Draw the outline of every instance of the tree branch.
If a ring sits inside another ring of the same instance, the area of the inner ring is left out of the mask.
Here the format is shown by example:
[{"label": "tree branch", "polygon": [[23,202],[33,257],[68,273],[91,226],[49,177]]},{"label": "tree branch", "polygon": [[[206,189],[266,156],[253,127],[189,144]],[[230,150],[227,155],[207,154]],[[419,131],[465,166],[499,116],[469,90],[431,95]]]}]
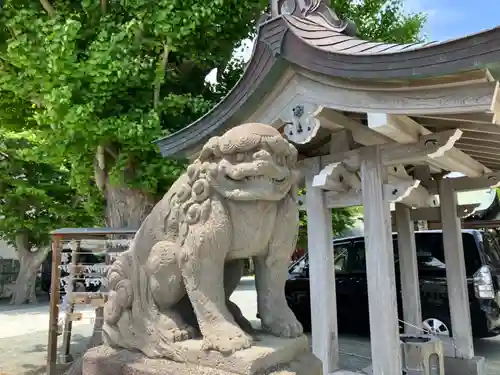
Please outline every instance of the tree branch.
[{"label": "tree branch", "polygon": [[50,17],[54,17],[56,16],[56,12],[54,8],[49,1],[50,0],[40,0],[40,3]]},{"label": "tree branch", "polygon": [[20,254],[21,256],[30,253],[30,248],[28,236],[26,233],[20,232],[15,235],[15,241],[16,249]]},{"label": "tree branch", "polygon": [[167,64],[168,63],[169,51],[168,45],[165,42],[164,46],[164,50],[161,59],[159,63],[159,69],[158,73],[157,80],[154,91],[154,100],[153,104],[155,109],[157,108],[160,102],[160,96],[161,86],[164,80],[164,77]]},{"label": "tree branch", "polygon": [[101,10],[103,14],[106,14],[107,12],[107,0],[100,0]]},{"label": "tree branch", "polygon": [[106,183],[106,173],[105,152],[105,148],[100,144],[97,148],[95,157],[94,166],[94,176],[96,183],[96,185],[100,191],[104,191]]}]

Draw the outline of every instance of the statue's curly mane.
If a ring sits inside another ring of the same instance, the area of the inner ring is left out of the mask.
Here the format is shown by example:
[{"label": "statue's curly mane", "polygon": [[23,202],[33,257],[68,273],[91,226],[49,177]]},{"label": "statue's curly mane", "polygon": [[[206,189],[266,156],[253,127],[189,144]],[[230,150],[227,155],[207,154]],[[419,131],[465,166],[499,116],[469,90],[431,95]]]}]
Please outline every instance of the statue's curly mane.
[{"label": "statue's curly mane", "polygon": [[238,160],[238,155],[247,160],[256,151],[262,149],[268,150],[273,154],[281,156],[289,167],[294,168],[297,160],[297,150],[285,140],[278,131],[264,127],[260,124],[251,124],[254,126],[241,131],[241,127],[236,127],[227,132],[223,137],[213,137],[205,144],[198,157],[187,169],[187,178],[176,193],[174,199],[179,208],[179,216],[178,239],[182,246],[188,232],[189,226],[204,221],[209,218],[211,207],[211,182],[217,178],[219,162],[223,159],[232,159],[236,163],[245,160]]}]

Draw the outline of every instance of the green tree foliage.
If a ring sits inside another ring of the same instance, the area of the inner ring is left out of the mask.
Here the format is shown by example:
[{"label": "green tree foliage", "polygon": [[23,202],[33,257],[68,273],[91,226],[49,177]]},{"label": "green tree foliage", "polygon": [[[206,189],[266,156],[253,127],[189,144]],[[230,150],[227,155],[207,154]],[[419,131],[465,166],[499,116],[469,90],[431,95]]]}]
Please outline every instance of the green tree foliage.
[{"label": "green tree foliage", "polygon": [[28,131],[20,132],[13,132],[0,127],[0,208],[0,238],[14,246],[17,251],[20,264],[20,270],[14,288],[11,303],[16,304],[27,302],[35,303],[35,280],[36,272],[46,256],[50,240],[49,231],[62,226],[91,226],[95,223],[94,216],[87,210],[92,206],[89,201],[78,196],[68,183],[69,172],[61,168],[56,168],[51,164],[35,162],[30,159],[31,151],[38,146],[37,137]]},{"label": "green tree foliage", "polygon": [[358,34],[362,39],[392,43],[406,43],[423,42],[424,36],[420,33],[426,21],[426,15],[422,13],[404,13],[404,0],[365,0],[361,1],[343,0],[331,0],[332,7],[341,18],[349,19],[356,24]]},{"label": "green tree foliage", "polygon": [[[355,223],[357,217],[362,216],[360,207],[351,207],[347,208],[332,209],[332,234],[335,236],[339,236],[343,234],[345,230],[352,227]],[[297,243],[297,247],[303,249],[307,248],[307,214],[305,210],[301,210],[299,213],[299,230]],[[306,192],[305,189],[301,189],[298,194],[304,197]]]},{"label": "green tree foliage", "polygon": [[[33,127],[47,140],[41,153],[45,159],[57,164],[64,160],[70,165],[71,181],[81,194],[86,194],[94,183],[103,191],[107,204],[107,221],[110,226],[137,226],[161,194],[165,192],[182,170],[183,164],[162,159],[152,141],[181,128],[204,114],[238,78],[243,65],[236,63],[228,64],[233,50],[253,29],[255,21],[267,4],[266,0],[241,1],[229,0],[200,1],[196,0],[121,1],[29,0],[6,0],[0,18],[3,43],[0,47],[0,89],[32,102]],[[214,68],[226,69],[219,84],[214,87],[205,83],[205,76]]]}]

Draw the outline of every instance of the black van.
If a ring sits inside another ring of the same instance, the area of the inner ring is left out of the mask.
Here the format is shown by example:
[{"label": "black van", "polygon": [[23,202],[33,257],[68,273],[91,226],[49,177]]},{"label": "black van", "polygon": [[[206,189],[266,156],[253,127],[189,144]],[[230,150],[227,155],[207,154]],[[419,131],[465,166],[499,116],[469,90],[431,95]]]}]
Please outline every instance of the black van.
[{"label": "black van", "polygon": [[[497,239],[494,235],[478,230],[462,230],[471,315],[473,336],[477,338],[490,337],[500,334],[500,247]],[[354,333],[365,334],[369,333],[369,317],[364,236],[334,240],[334,263],[336,279],[337,311],[339,330]],[[421,231],[415,233],[421,296],[421,304],[424,329],[433,334],[452,335],[447,290],[445,262],[441,231]],[[289,267],[289,277],[284,291],[289,305],[304,326],[305,330],[310,330],[311,324],[308,256],[306,254]],[[397,234],[393,238],[399,315],[402,320]]]}]

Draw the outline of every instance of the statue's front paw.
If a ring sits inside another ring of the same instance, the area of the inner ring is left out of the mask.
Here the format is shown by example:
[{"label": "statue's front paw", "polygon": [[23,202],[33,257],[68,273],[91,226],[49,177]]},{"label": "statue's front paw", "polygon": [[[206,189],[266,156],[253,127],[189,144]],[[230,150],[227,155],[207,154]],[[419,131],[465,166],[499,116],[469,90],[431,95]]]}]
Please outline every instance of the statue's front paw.
[{"label": "statue's front paw", "polygon": [[203,350],[215,350],[220,352],[225,355],[229,355],[237,351],[249,348],[251,347],[253,342],[252,338],[248,335],[240,328],[230,323],[225,323],[204,331],[203,334]]},{"label": "statue's front paw", "polygon": [[292,338],[300,336],[303,334],[303,328],[301,324],[290,309],[287,307],[281,311],[275,311],[270,314],[261,314],[262,330],[271,334],[279,337]]},{"label": "statue's front paw", "polygon": [[194,328],[186,326],[179,328],[173,328],[168,331],[168,335],[169,339],[171,342],[175,342],[184,341],[192,338],[195,337],[196,332]]}]

